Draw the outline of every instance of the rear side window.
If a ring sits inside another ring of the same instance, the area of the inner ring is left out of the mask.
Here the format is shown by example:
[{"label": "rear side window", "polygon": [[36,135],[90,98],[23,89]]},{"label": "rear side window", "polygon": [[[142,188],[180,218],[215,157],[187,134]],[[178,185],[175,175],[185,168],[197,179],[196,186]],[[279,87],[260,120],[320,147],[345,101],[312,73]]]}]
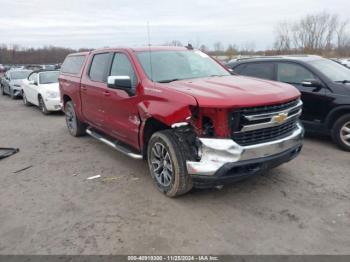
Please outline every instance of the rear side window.
[{"label": "rear side window", "polygon": [[83,65],[85,58],[85,56],[81,55],[76,55],[74,56],[69,56],[67,57],[62,65],[61,70],[62,73],[66,73],[75,75],[79,74]]},{"label": "rear side window", "polygon": [[316,79],[316,78],[310,71],[303,67],[299,65],[290,63],[280,63],[278,64],[277,75],[277,80],[281,82],[289,83],[294,84],[300,84],[304,81],[310,79]]},{"label": "rear side window", "polygon": [[98,54],[94,55],[91,65],[89,73],[89,76],[91,80],[99,82],[106,82],[107,74],[106,74],[110,59],[110,54],[108,53],[101,53],[103,54]]},{"label": "rear side window", "polygon": [[274,64],[272,63],[248,63],[250,64],[246,64],[244,68],[238,68],[237,74],[238,73],[242,75],[260,78],[272,80],[274,80]]}]

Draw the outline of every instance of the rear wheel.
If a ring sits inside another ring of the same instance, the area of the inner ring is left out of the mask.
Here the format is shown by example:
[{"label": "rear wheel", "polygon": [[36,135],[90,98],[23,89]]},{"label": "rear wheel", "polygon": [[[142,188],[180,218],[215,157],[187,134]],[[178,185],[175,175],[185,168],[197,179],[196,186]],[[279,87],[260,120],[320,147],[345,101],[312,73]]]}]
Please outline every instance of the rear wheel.
[{"label": "rear wheel", "polygon": [[335,123],[332,130],[332,137],[334,142],[342,149],[346,151],[350,151],[350,113],[339,118]]},{"label": "rear wheel", "polygon": [[25,91],[22,92],[23,104],[26,106],[30,106],[31,105],[28,101],[24,92]]},{"label": "rear wheel", "polygon": [[4,86],[2,84],[1,86],[1,93],[4,97],[5,95]]},{"label": "rear wheel", "polygon": [[65,114],[66,124],[70,134],[75,137],[79,137],[80,136],[85,135],[86,127],[86,125],[79,120],[75,112],[74,106],[72,101],[68,101],[65,105]]},{"label": "rear wheel", "polygon": [[149,167],[151,175],[155,182],[159,190],[169,197],[175,197],[186,193],[192,189],[192,182],[191,178],[187,172],[186,165],[186,158],[181,144],[171,130],[166,130],[164,131],[156,132],[151,138],[148,145],[148,150],[147,154]]},{"label": "rear wheel", "polygon": [[47,109],[44,101],[42,97],[40,95],[38,99],[39,101],[38,100],[39,104],[39,107],[41,111],[41,112],[45,115],[51,114],[50,113]]}]

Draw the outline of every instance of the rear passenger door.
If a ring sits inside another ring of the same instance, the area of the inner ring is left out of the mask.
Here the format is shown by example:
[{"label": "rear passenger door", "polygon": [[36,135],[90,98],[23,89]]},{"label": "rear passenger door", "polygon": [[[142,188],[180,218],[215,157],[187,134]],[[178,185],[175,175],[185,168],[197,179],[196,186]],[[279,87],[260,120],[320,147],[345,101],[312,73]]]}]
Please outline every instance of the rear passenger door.
[{"label": "rear passenger door", "polygon": [[108,70],[110,63],[111,57],[111,53],[107,52],[101,53],[96,53],[91,57],[91,61],[89,61],[89,66],[86,71],[86,75],[82,78],[81,85],[81,94],[82,110],[83,114],[87,121],[90,125],[99,129],[103,131],[106,129],[105,124],[105,109],[104,104],[108,98],[107,78]]}]

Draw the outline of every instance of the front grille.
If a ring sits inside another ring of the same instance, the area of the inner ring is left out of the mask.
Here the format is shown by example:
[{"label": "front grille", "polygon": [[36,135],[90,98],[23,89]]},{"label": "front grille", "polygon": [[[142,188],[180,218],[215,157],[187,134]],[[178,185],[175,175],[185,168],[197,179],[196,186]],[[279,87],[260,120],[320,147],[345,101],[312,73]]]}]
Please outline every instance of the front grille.
[{"label": "front grille", "polygon": [[[231,118],[232,139],[241,146],[246,146],[268,142],[283,138],[289,136],[297,128],[297,124],[301,111],[302,103],[298,100],[294,100],[286,103],[270,106],[266,106],[250,108],[244,108],[232,113]],[[284,123],[278,123],[275,119],[275,117],[282,113],[286,114],[287,118]]]},{"label": "front grille", "polygon": [[243,146],[247,146],[261,143],[268,142],[285,137],[286,137],[291,134],[296,129],[297,123],[297,119],[293,119],[281,125],[274,127],[245,132],[238,132],[233,134],[233,138],[235,142]]},{"label": "front grille", "polygon": [[243,108],[237,111],[240,113],[245,115],[254,114],[259,114],[275,112],[284,110],[292,107],[298,104],[300,100],[298,99],[291,101],[286,103],[274,105],[266,106],[255,107],[249,108]]}]

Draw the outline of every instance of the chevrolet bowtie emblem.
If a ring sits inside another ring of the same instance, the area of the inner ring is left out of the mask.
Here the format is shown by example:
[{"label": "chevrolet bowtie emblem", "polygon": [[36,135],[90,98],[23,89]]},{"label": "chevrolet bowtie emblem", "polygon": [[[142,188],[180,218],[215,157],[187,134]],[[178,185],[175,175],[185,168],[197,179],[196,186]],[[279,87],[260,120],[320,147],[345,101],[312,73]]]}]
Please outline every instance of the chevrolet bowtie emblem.
[{"label": "chevrolet bowtie emblem", "polygon": [[273,117],[273,120],[277,123],[281,124],[285,122],[288,116],[288,114],[286,113],[281,113]]}]

